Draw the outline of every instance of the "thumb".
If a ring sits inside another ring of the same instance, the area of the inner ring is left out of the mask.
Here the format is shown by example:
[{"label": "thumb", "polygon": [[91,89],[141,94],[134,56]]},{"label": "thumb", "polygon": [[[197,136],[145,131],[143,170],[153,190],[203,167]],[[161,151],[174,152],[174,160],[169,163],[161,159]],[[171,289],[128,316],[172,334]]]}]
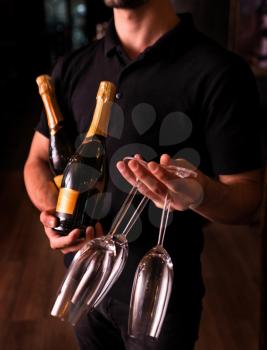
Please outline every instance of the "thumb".
[{"label": "thumb", "polygon": [[57,218],[53,215],[54,213],[54,211],[42,211],[40,215],[40,220],[41,222],[45,227],[52,228],[57,226]]}]

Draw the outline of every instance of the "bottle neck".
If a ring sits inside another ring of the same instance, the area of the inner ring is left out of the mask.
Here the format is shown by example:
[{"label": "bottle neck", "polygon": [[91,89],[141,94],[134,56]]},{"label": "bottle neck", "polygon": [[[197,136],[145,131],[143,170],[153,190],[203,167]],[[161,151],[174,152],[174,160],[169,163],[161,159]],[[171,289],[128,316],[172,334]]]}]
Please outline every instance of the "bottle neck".
[{"label": "bottle neck", "polygon": [[47,75],[41,75],[37,77],[36,82],[39,88],[39,93],[43,101],[44,107],[46,112],[48,124],[50,131],[50,135],[54,135],[61,126],[62,122],[63,122],[63,118],[56,100],[55,89],[53,81],[51,77]]},{"label": "bottle neck", "polygon": [[51,135],[55,135],[58,130],[62,127],[63,118],[58,106],[55,96],[47,94],[43,94],[42,97],[46,113],[48,124],[49,129]]},{"label": "bottle neck", "polygon": [[97,102],[92,121],[89,129],[86,135],[86,139],[87,139],[94,136],[103,136],[105,139],[107,136],[108,126],[109,122],[112,103],[111,101],[100,98],[97,98]]}]

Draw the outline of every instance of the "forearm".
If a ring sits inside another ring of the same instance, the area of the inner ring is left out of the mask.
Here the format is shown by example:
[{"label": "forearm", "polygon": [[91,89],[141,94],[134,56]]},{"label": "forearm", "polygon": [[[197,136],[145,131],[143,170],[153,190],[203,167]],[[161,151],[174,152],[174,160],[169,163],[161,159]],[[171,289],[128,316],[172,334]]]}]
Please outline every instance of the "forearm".
[{"label": "forearm", "polygon": [[228,224],[247,224],[253,220],[261,203],[262,192],[259,183],[255,181],[230,184],[225,184],[214,180],[202,174],[200,177],[201,178],[200,182],[203,187],[204,196],[203,201],[194,211],[213,222],[218,222]]},{"label": "forearm", "polygon": [[52,178],[48,163],[42,160],[38,159],[33,161],[27,161],[24,168],[24,175],[25,185],[29,196],[34,205],[41,211],[50,209],[55,208],[58,194],[58,190],[57,190]]}]

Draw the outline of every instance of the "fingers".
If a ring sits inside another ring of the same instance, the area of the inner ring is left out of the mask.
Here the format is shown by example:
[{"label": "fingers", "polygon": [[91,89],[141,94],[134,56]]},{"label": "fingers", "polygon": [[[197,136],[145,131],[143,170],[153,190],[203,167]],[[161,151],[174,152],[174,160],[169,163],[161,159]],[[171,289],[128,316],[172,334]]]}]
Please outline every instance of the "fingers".
[{"label": "fingers", "polygon": [[159,182],[151,173],[147,167],[134,160],[132,160],[127,164],[131,171],[138,180],[138,191],[142,194],[147,197],[154,202],[157,207],[162,207],[164,202],[165,195],[167,190],[164,185]]},{"label": "fingers", "polygon": [[79,238],[80,236],[80,231],[79,229],[75,229],[70,232],[67,236],[61,236],[51,228],[45,228],[45,231],[48,238],[49,239],[51,248],[56,250],[57,249],[63,249],[81,242],[82,241],[84,241],[84,238]]},{"label": "fingers", "polygon": [[85,238],[80,238],[81,230],[77,229],[72,230],[69,234],[65,236],[61,236],[58,232],[52,229],[57,226],[57,219],[54,215],[55,211],[54,210],[42,211],[40,215],[40,220],[44,227],[45,232],[48,239],[50,243],[50,247],[54,250],[60,250],[64,254],[71,252],[75,252],[79,250],[86,242],[91,240],[97,237],[100,237],[104,235],[104,231],[102,225],[98,222],[95,227],[95,230],[92,226],[86,227]]},{"label": "fingers", "polygon": [[121,174],[132,186],[136,186],[137,184],[136,178],[134,174],[129,168],[123,161],[119,161],[116,166],[117,166],[117,168]]},{"label": "fingers", "polygon": [[104,231],[102,226],[100,222],[98,222],[95,226],[95,235],[96,237],[100,237],[104,235]]},{"label": "fingers", "polygon": [[76,252],[82,248],[86,242],[86,240],[84,239],[80,239],[82,240],[78,241],[73,245],[69,247],[62,249],[61,250],[62,253],[65,254],[73,252]]},{"label": "fingers", "polygon": [[95,226],[95,228],[94,228],[91,226],[87,227],[86,232],[86,239],[89,240],[93,239],[97,237],[100,237],[104,235],[104,231],[102,226],[101,223],[98,222]]},{"label": "fingers", "polygon": [[94,230],[93,227],[88,227],[86,230],[86,234],[85,238],[80,238],[80,230],[76,229],[70,232],[67,236],[63,236],[63,237],[57,234],[53,229],[47,228],[45,230],[46,233],[50,242],[50,245],[53,250],[59,250],[64,254],[70,253],[71,252],[75,252],[82,248],[83,245],[87,242],[95,238]]},{"label": "fingers", "polygon": [[48,211],[42,211],[40,215],[40,220],[43,225],[48,228],[52,228],[57,226],[57,219],[54,215],[55,212],[52,210]]},{"label": "fingers", "polygon": [[157,178],[151,174],[151,171],[137,161],[133,160],[129,161],[128,165],[131,171],[133,172],[140,182],[148,188],[148,190],[161,197],[166,195],[166,187],[160,182],[159,182]]},{"label": "fingers", "polygon": [[40,216],[40,220],[44,226],[45,232],[48,239],[50,243],[50,247],[54,250],[60,250],[65,253],[72,251],[77,251],[84,242],[85,240],[80,238],[80,230],[76,229],[72,231],[66,236],[62,236],[52,229],[57,226],[57,219],[54,215],[54,210],[50,210],[41,212]]},{"label": "fingers", "polygon": [[189,208],[195,208],[201,204],[203,200],[204,196],[204,191],[202,185],[195,179],[200,173],[195,171],[190,175],[190,171],[194,169],[194,166],[185,160],[181,159],[171,160],[171,164],[175,164],[175,166],[179,166],[189,170],[189,174],[187,177],[181,178],[174,172],[165,168],[165,167],[160,166],[164,163],[166,164],[170,159],[167,155],[162,155],[161,160],[161,165],[156,163],[152,162],[148,163],[148,168],[155,177],[165,185],[168,190],[171,197],[172,203],[172,207],[177,210],[186,210]]},{"label": "fingers", "polygon": [[91,240],[95,238],[94,228],[91,226],[90,226],[86,228],[86,239],[87,241]]},{"label": "fingers", "polygon": [[[137,184],[137,180],[135,174],[132,172],[128,166],[128,162],[120,161],[116,164],[117,168],[120,172],[123,177],[133,186],[136,186]],[[138,160],[142,160],[142,156],[139,154],[137,154],[133,157]]]},{"label": "fingers", "polygon": [[177,190],[177,187],[181,181],[181,179],[177,177],[177,176],[174,172],[169,171],[160,165],[154,162],[150,162],[149,164],[148,162],[148,168],[157,180],[158,180],[163,184],[164,184],[166,188],[165,192],[166,194],[168,190],[175,191]]},{"label": "fingers", "polygon": [[[169,192],[171,203],[171,207],[179,210],[183,210],[188,207],[187,203],[190,203],[190,199],[192,198],[191,191],[194,186],[191,185],[192,180],[182,178],[177,174],[177,170],[167,169],[166,166],[171,165],[179,166],[191,170],[194,166],[185,160],[183,159],[171,159],[169,155],[163,154],[160,160],[160,165],[155,162],[150,162],[145,165],[137,160],[142,159],[140,155],[137,155],[132,159],[127,162],[118,162],[117,167],[122,175],[132,186],[136,186],[138,184],[138,191],[153,201],[157,207],[162,207],[166,196]],[[190,171],[188,176],[190,178]]]},{"label": "fingers", "polygon": [[137,154],[133,157],[139,160],[143,160],[142,156],[139,154]]},{"label": "fingers", "polygon": [[164,165],[165,166],[171,164],[171,157],[167,154],[163,154],[162,156],[161,154],[160,160],[160,164]]},{"label": "fingers", "polygon": [[122,161],[117,163],[117,167],[123,177],[133,186],[138,186],[138,191],[142,194],[147,197],[154,202],[157,207],[162,207],[164,200],[163,196],[165,197],[166,192],[165,188],[161,186],[146,167],[138,162],[138,160],[142,160],[141,155],[137,154],[133,157],[137,160],[136,162],[134,159],[127,162]]},{"label": "fingers", "polygon": [[80,238],[81,230],[77,229],[72,230],[67,236],[62,236],[52,229],[56,226],[52,220],[55,219],[50,213],[46,212],[42,212],[40,216],[41,221],[44,225],[45,232],[48,239],[50,243],[50,247],[54,250],[60,250],[64,255],[71,252],[75,252],[82,248],[85,243],[97,237],[100,237],[104,235],[104,231],[102,225],[99,223],[97,223],[95,229],[91,226],[86,228],[85,238]]},{"label": "fingers", "polygon": [[92,226],[87,227],[86,230],[86,238],[84,239],[77,239],[72,246],[66,247],[68,248],[61,249],[61,252],[65,254],[72,252],[75,252],[82,248],[85,243],[88,242],[93,239],[96,238],[100,237],[104,235],[104,231],[102,226],[101,223],[98,222],[95,226],[95,230]]},{"label": "fingers", "polygon": [[143,195],[148,198],[152,201],[153,201],[156,206],[160,208],[162,208],[164,203],[164,198],[153,192],[146,186],[142,183],[139,183],[138,187],[138,191]]}]

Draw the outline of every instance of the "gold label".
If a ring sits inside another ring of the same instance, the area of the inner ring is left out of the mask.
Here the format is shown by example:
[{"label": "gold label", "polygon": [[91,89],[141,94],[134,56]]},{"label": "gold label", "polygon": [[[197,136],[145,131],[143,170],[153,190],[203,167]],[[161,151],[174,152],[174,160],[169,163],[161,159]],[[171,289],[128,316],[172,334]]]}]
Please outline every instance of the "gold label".
[{"label": "gold label", "polygon": [[79,192],[71,189],[65,188],[60,188],[59,195],[57,203],[56,211],[59,212],[68,214],[72,215],[74,212],[79,194]]},{"label": "gold label", "polygon": [[60,189],[62,181],[63,175],[63,174],[59,175],[58,175],[54,177],[54,182],[56,185],[58,189]]}]

